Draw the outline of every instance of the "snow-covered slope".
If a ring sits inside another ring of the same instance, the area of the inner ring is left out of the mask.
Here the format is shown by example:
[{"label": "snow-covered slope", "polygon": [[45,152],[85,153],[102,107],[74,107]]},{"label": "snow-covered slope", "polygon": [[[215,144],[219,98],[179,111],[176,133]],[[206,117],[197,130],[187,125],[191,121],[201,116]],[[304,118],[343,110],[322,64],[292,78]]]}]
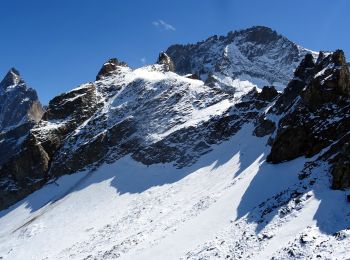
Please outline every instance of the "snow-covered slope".
[{"label": "snow-covered slope", "polygon": [[8,210],[1,212],[0,255],[4,259],[214,259],[222,258],[231,259],[268,259],[273,256],[277,259],[315,258],[319,255],[323,258],[345,259],[348,254],[350,233],[346,230],[349,222],[349,208],[346,204],[344,191],[330,191],[328,178],[320,166],[301,182],[297,175],[307,161],[303,158],[279,165],[266,164],[265,159],[269,149],[265,144],[268,139],[251,136],[253,126],[247,125],[227,141],[213,147],[213,151],[201,157],[193,166],[177,169],[171,164],[158,164],[149,166],[136,162],[128,156],[121,159],[112,164],[104,164],[95,172],[85,172],[63,177],[31,195]]},{"label": "snow-covered slope", "polygon": [[176,72],[184,75],[190,73],[195,73],[205,80],[218,82],[219,85],[226,85],[230,86],[235,79],[243,80],[247,80],[260,87],[273,85],[281,91],[285,87],[292,78],[293,72],[306,54],[311,53],[316,57],[317,53],[311,51],[299,46],[288,39],[269,28],[261,26],[257,26],[244,30],[231,32],[226,36],[214,36],[196,44],[180,45],[174,45],[169,47],[166,52],[171,57],[174,62]]}]

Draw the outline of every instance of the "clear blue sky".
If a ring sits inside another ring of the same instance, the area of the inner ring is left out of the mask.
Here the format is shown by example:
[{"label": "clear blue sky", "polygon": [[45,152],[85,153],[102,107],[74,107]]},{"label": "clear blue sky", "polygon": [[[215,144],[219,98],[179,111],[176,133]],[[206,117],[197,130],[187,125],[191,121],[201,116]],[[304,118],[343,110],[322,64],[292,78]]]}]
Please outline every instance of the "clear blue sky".
[{"label": "clear blue sky", "polygon": [[214,34],[225,35],[228,31],[245,28],[255,25],[269,26],[298,44],[313,50],[333,50],[339,48],[344,49],[350,61],[350,0],[295,0],[291,1],[271,0],[179,0],[172,1],[162,0],[54,0],[13,0],[0,2],[0,78],[4,75],[10,67],[16,67],[30,86],[37,90],[42,103],[47,104],[50,99],[58,94],[69,90],[82,83],[93,80],[103,62],[109,58],[116,57],[125,61],[133,67],[141,66],[143,62],[152,63],[156,60],[158,53],[174,43],[190,43],[200,41]]}]

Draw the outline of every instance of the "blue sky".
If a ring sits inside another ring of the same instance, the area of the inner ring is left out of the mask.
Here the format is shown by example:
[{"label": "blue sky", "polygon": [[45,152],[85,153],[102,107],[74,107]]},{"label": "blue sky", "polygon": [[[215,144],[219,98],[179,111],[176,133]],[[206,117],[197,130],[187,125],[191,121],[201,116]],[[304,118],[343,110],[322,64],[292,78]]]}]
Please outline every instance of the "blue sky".
[{"label": "blue sky", "polygon": [[69,90],[82,83],[93,80],[104,61],[113,56],[123,60],[133,67],[138,67],[145,63],[154,63],[159,53],[173,43],[190,43],[200,41],[214,34],[225,35],[228,31],[246,28],[255,25],[269,26],[298,44],[313,50],[333,50],[339,48],[344,49],[350,61],[350,19],[349,15],[350,0],[295,0],[291,1],[271,0],[181,0],[172,1],[160,0],[137,1],[133,0],[51,0],[13,0],[0,2],[0,78],[4,75],[10,67],[16,67],[29,85],[37,90],[41,100],[45,105],[55,95]]}]

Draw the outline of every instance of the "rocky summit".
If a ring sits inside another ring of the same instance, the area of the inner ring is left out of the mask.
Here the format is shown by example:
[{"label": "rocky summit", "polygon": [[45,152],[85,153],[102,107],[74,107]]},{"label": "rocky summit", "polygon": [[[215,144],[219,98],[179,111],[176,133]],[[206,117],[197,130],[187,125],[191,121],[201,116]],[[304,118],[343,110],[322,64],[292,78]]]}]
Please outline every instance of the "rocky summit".
[{"label": "rocky summit", "polygon": [[20,259],[30,251],[34,259],[150,259],[155,256],[162,259],[206,259],[329,259],[350,249],[348,193],[350,186],[350,76],[348,63],[342,50],[314,52],[300,46],[267,27],[257,26],[243,30],[230,32],[225,36],[214,36],[195,44],[173,45],[159,55],[155,63],[135,69],[113,57],[103,64],[94,81],[83,84],[72,90],[54,97],[43,111],[34,89],[28,88],[16,69],[11,69],[0,84],[0,227],[0,258]]},{"label": "rocky summit", "polygon": [[194,44],[170,46],[166,51],[174,63],[177,74],[185,75],[189,73],[199,75],[201,79],[208,83],[214,81],[219,85],[229,85],[234,79],[247,80],[255,84],[260,87],[267,85],[274,85],[281,91],[292,78],[294,70],[307,53],[312,53],[316,58],[317,54],[301,47],[269,28],[261,26],[257,26],[245,30],[230,32],[225,36],[213,36],[204,41]]},{"label": "rocky summit", "polygon": [[10,158],[14,154],[16,153],[31,128],[40,120],[43,113],[43,109],[38,99],[37,92],[33,89],[28,87],[21,77],[19,73],[16,69],[12,68],[9,71],[0,83],[0,165]]}]

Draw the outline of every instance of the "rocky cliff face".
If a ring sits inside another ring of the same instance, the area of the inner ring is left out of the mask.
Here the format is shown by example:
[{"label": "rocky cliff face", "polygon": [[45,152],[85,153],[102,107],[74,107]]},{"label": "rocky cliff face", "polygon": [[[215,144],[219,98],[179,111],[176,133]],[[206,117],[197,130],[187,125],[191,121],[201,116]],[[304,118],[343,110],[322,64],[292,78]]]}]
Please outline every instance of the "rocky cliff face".
[{"label": "rocky cliff face", "polygon": [[[307,55],[295,72],[294,78],[288,85],[286,89],[267,113],[260,117],[256,131],[264,128],[267,135],[275,131],[271,140],[272,148],[267,160],[273,163],[278,163],[294,159],[300,156],[310,157],[315,156],[330,163],[330,168],[333,175],[333,188],[337,189],[350,187],[350,172],[348,164],[349,158],[347,153],[348,149],[350,121],[348,113],[350,101],[350,75],[343,51],[338,50],[333,53],[321,53],[316,61],[311,55]],[[269,124],[273,126],[266,129],[264,126]]]},{"label": "rocky cliff face", "polygon": [[268,85],[273,85],[282,90],[292,78],[294,70],[307,53],[311,53],[316,57],[318,53],[314,53],[299,46],[267,27],[258,26],[243,30],[234,32],[230,32],[227,36],[214,36],[196,44],[180,45],[174,45],[168,48],[166,52],[174,62],[176,72],[182,75],[189,74],[194,74],[199,75],[202,80],[214,81],[219,85],[232,85],[232,80],[236,79],[243,80],[248,80],[260,87]]},{"label": "rocky cliff face", "polygon": [[27,134],[20,146],[19,151],[3,164],[0,170],[0,198],[0,207],[5,207],[30,193],[42,185],[51,178],[48,173],[51,165],[53,156],[62,146],[65,139],[71,133],[90,116],[96,111],[96,90],[94,85],[88,84],[70,92],[58,96],[51,100],[47,109],[42,118]]},{"label": "rocky cliff face", "polygon": [[21,78],[18,71],[16,69],[12,68],[5,77],[0,83],[0,130],[5,130],[3,129],[14,127],[20,124],[31,121],[34,122],[38,122],[42,116],[43,110],[41,106],[36,93],[34,89],[28,88],[25,82]]},{"label": "rocky cliff face", "polygon": [[16,69],[12,68],[0,83],[0,165],[11,157],[15,153],[17,152],[22,141],[23,141],[29,130],[35,123],[39,121],[43,113],[43,109],[39,101],[35,90],[27,87],[27,86]]}]

